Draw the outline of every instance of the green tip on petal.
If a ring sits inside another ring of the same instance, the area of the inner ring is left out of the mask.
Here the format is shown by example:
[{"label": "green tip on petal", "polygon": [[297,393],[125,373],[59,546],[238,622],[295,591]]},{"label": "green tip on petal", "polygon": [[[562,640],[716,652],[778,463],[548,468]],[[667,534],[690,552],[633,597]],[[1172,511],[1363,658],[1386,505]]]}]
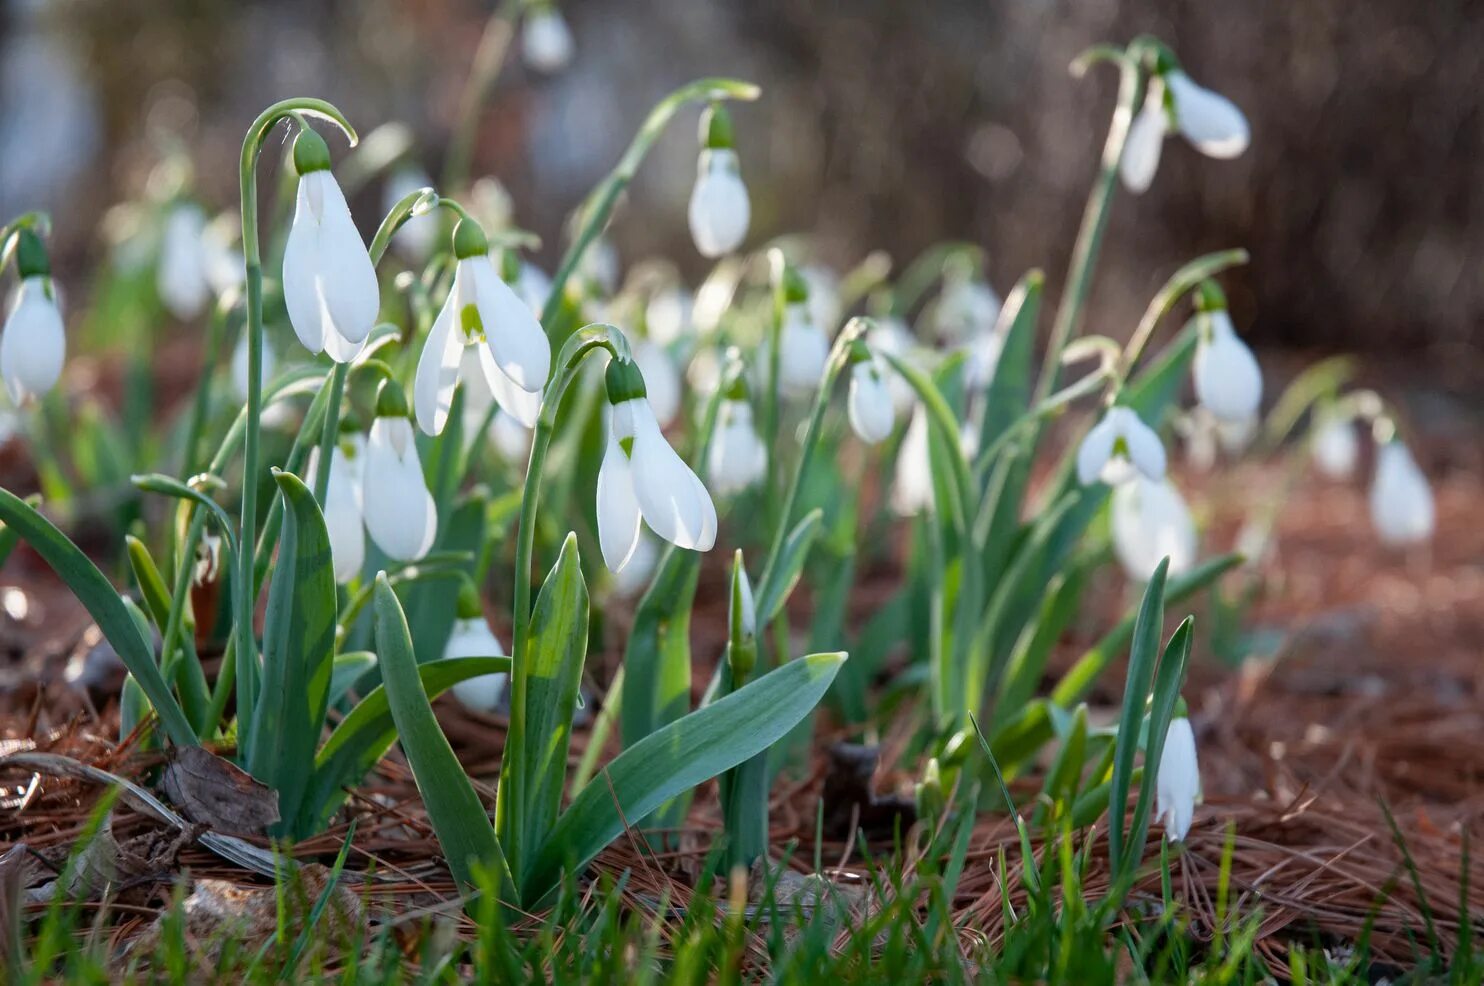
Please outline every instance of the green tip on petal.
[{"label": "green tip on petal", "polygon": [[615,406],[629,400],[643,398],[648,395],[642,374],[637,365],[630,359],[615,358],[610,360],[605,372],[605,384],[609,403]]},{"label": "green tip on petal", "polygon": [[392,379],[387,379],[381,385],[378,392],[376,406],[376,417],[398,417],[405,418],[410,416],[410,410],[404,390],[398,382]]},{"label": "green tip on petal", "polygon": [[785,301],[790,304],[807,302],[809,297],[809,289],[807,281],[792,265],[785,267],[783,277],[783,285]]},{"label": "green tip on petal", "polygon": [[735,147],[734,132],[729,111],[720,103],[711,103],[703,112],[700,123],[700,131],[699,138],[702,146],[708,149],[730,149]]},{"label": "green tip on petal", "polygon": [[1212,280],[1204,280],[1197,289],[1196,307],[1199,312],[1225,311],[1228,307],[1226,296],[1218,284]]},{"label": "green tip on petal", "polygon": [[488,254],[490,248],[487,236],[478,222],[466,216],[455,225],[453,236],[453,245],[456,258],[460,260]]},{"label": "green tip on petal", "polygon": [[471,579],[466,577],[461,580],[457,601],[456,615],[458,619],[463,620],[483,618],[483,611],[477,588]]},{"label": "green tip on petal", "polygon": [[40,236],[32,228],[24,227],[17,231],[16,250],[16,263],[19,277],[23,280],[33,277],[49,277],[51,272],[48,253]]},{"label": "green tip on petal", "polygon": [[312,128],[304,126],[295,138],[293,146],[293,162],[296,173],[302,176],[315,171],[331,169],[331,160],[328,145]]}]

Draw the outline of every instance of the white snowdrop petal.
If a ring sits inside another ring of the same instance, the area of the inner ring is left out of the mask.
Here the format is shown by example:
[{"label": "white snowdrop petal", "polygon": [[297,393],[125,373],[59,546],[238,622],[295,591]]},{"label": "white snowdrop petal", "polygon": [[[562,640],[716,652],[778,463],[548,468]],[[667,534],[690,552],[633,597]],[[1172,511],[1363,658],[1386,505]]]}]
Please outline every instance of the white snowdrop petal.
[{"label": "white snowdrop petal", "polygon": [[853,366],[847,397],[847,416],[852,429],[861,440],[869,444],[876,444],[889,437],[894,425],[893,405],[879,366],[870,361],[863,361]]},{"label": "white snowdrop petal", "polygon": [[1262,378],[1260,366],[1251,350],[1236,334],[1227,311],[1214,311],[1206,314],[1210,322],[1209,338],[1203,333],[1194,358],[1192,370],[1196,393],[1202,405],[1221,421],[1238,422],[1254,418],[1260,408],[1262,393]]},{"label": "white snowdrop petal", "polygon": [[[443,658],[492,657],[504,656],[505,651],[485,619],[481,616],[456,620],[444,649]],[[502,672],[463,680],[452,687],[455,697],[468,708],[486,712],[494,711],[503,695],[508,676]]]},{"label": "white snowdrop petal", "polygon": [[898,454],[891,497],[892,508],[901,516],[913,516],[932,506],[933,498],[927,415],[920,404],[914,412]]},{"label": "white snowdrop petal", "polygon": [[[346,583],[360,573],[364,562],[364,530],[358,477],[338,446],[332,455],[323,513],[329,538],[335,579],[339,583]],[[320,447],[311,450],[306,477],[311,487],[317,485],[317,476],[320,463]]]},{"label": "white snowdrop petal", "polygon": [[570,30],[564,18],[555,9],[541,8],[533,11],[526,17],[522,34],[522,52],[526,64],[540,72],[551,73],[557,72],[569,64],[573,55],[574,41]]},{"label": "white snowdrop petal", "polygon": [[1311,442],[1311,451],[1317,466],[1322,474],[1331,479],[1338,480],[1348,479],[1353,475],[1358,461],[1360,448],[1355,426],[1349,419],[1333,416],[1321,423],[1314,433]]},{"label": "white snowdrop petal", "polygon": [[415,372],[413,389],[414,409],[417,423],[424,433],[433,436],[442,434],[459,380],[464,346],[459,332],[455,331],[455,308],[458,294],[455,289],[449,296],[436,318],[424,343]]},{"label": "white snowdrop petal", "polygon": [[1232,101],[1223,95],[1194,83],[1186,74],[1177,70],[1167,74],[1166,81],[1172,95],[1177,123],[1182,134],[1202,153],[1214,158],[1225,159],[1235,158],[1244,152],[1250,141],[1250,128],[1246,117]]},{"label": "white snowdrop petal", "polygon": [[689,291],[680,286],[673,286],[656,292],[650,299],[646,308],[645,319],[650,339],[662,346],[666,346],[691,333],[693,320],[692,313],[694,300]]},{"label": "white snowdrop petal", "polygon": [[1430,486],[1405,445],[1399,441],[1392,441],[1378,448],[1375,475],[1369,496],[1372,521],[1382,542],[1394,546],[1407,546],[1425,541],[1432,536],[1435,526],[1435,504]]},{"label": "white snowdrop petal", "polygon": [[282,275],[282,290],[290,322],[302,345],[313,354],[324,350],[324,337],[329,329],[328,314],[320,296],[317,274],[320,264],[321,242],[318,233],[318,223],[312,216],[307,185],[301,181],[298,189],[296,213],[285,242]]},{"label": "white snowdrop petal", "polygon": [[156,273],[157,290],[166,308],[179,319],[188,320],[199,315],[209,299],[210,289],[206,271],[206,256],[203,240],[206,220],[200,208],[192,203],[183,203],[172,207],[165,219],[161,240],[161,250]]},{"label": "white snowdrop petal", "polygon": [[828,359],[829,341],[825,335],[809,317],[803,305],[797,304],[789,306],[780,333],[779,384],[783,395],[796,398],[811,395],[816,391]]},{"label": "white snowdrop petal", "polygon": [[65,332],[59,306],[48,293],[46,278],[30,277],[22,281],[0,337],[0,371],[12,403],[18,406],[28,399],[41,396],[50,391],[60,377],[65,359]]},{"label": "white snowdrop petal", "polygon": [[539,392],[547,382],[551,361],[550,344],[535,314],[498,275],[488,258],[482,256],[459,260],[458,276],[469,278],[488,344],[500,369],[519,389]]},{"label": "white snowdrop petal", "polygon": [[634,491],[644,520],[658,536],[682,548],[708,550],[715,537],[715,512],[709,494],[691,469],[667,443],[644,399],[634,399],[614,408],[616,426],[622,434],[623,429],[618,420],[622,411],[632,415],[633,444],[631,461]]},{"label": "white snowdrop petal", "polygon": [[1193,732],[1186,717],[1181,716],[1172,720],[1167,731],[1157,773],[1156,796],[1156,814],[1171,841],[1182,842],[1188,834],[1201,790],[1198,760]]},{"label": "white snowdrop petal", "polygon": [[1112,456],[1118,435],[1110,412],[1087,432],[1078,448],[1076,464],[1079,482],[1083,485],[1087,485],[1097,480]]},{"label": "white snowdrop petal", "polygon": [[529,429],[534,427],[539,416],[542,398],[542,393],[538,391],[527,391],[518,386],[500,370],[488,346],[477,345],[469,347],[466,351],[475,355],[487,389],[502,410],[525,428]]},{"label": "white snowdrop petal", "polygon": [[633,556],[640,536],[641,510],[635,492],[631,463],[610,430],[607,446],[600,467],[596,490],[596,509],[600,546],[605,565],[613,572],[622,572]]},{"label": "white snowdrop petal", "polygon": [[1111,529],[1115,552],[1127,576],[1133,581],[1147,582],[1162,559],[1169,557],[1169,574],[1173,576],[1190,570],[1197,558],[1197,537],[1194,522],[1187,505],[1177,489],[1167,480],[1153,481],[1138,477],[1133,481],[1115,487],[1111,499]]},{"label": "white snowdrop petal", "polygon": [[366,339],[375,323],[380,305],[379,288],[369,253],[353,220],[341,189],[329,171],[314,171],[300,179],[301,184],[318,183],[322,206],[320,225],[321,244],[319,253],[318,286],[335,332],[348,343],[359,344]]},{"label": "white snowdrop petal", "polygon": [[745,240],[750,221],[750,203],[746,187],[741,177],[735,152],[729,149],[706,149],[701,152],[697,179],[689,202],[688,217],[691,233],[698,250],[705,257],[716,258],[733,252]]},{"label": "white snowdrop petal", "polygon": [[552,284],[550,277],[543,271],[532,263],[522,262],[516,282],[512,288],[535,316],[539,318],[551,292]]},{"label": "white snowdrop petal", "polygon": [[1147,479],[1158,480],[1165,476],[1167,465],[1166,452],[1157,434],[1129,409],[1122,428],[1122,436],[1126,444],[1131,462]]},{"label": "white snowdrop petal", "polygon": [[436,507],[426,487],[410,423],[407,419],[380,417],[373,423],[367,444],[362,475],[362,496],[364,519],[368,533],[385,554],[398,562],[418,559],[430,548],[436,529]]},{"label": "white snowdrop petal", "polygon": [[1167,120],[1162,106],[1155,102],[1152,95],[1131,123],[1120,163],[1120,176],[1125,187],[1132,193],[1141,194],[1149,188],[1157,171],[1166,134]]},{"label": "white snowdrop petal", "polygon": [[648,586],[660,556],[659,540],[649,534],[641,534],[629,560],[622,570],[616,573],[612,583],[612,591],[621,598],[631,598],[638,595]]},{"label": "white snowdrop petal", "polygon": [[745,401],[724,401],[719,411],[720,421],[710,451],[707,469],[711,489],[719,496],[731,496],[751,486],[761,478],[766,469],[766,450],[754,427],[751,406]]}]

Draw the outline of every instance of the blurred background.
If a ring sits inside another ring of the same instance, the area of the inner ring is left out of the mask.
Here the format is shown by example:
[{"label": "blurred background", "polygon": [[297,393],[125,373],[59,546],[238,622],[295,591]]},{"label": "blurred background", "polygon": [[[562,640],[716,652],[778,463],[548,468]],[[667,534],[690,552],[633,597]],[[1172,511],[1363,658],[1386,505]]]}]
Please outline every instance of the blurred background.
[{"label": "blurred background", "polygon": [[[1120,189],[1095,290],[1090,330],[1125,337],[1154,290],[1177,264],[1201,252],[1238,245],[1251,249],[1253,264],[1228,282],[1238,325],[1258,346],[1322,353],[1360,350],[1374,367],[1415,369],[1477,410],[1484,358],[1484,4],[1403,0],[1266,0],[1238,5],[1096,0],[568,0],[560,6],[575,36],[575,62],[551,77],[531,71],[513,50],[480,119],[472,173],[496,176],[511,192],[517,222],[543,236],[542,264],[553,266],[565,216],[616,160],[650,105],[675,85],[703,75],[733,75],[761,83],[764,99],[735,111],[742,167],[753,197],[752,244],[779,233],[813,231],[825,259],[841,270],[880,247],[903,265],[931,242],[961,238],[987,247],[992,282],[1003,294],[1028,266],[1044,267],[1057,291],[1113,107],[1117,71],[1105,66],[1076,81],[1066,66],[1083,47],[1151,32],[1171,42],[1195,80],[1232,96],[1252,120],[1252,149],[1234,162],[1211,161],[1172,139],[1152,189],[1137,200]],[[196,165],[196,190],[214,209],[236,208],[236,161],[244,128],[267,103],[290,95],[317,94],[341,106],[363,132],[390,120],[411,126],[422,167],[438,175],[464,82],[492,4],[467,0],[242,3],[229,0],[0,0],[0,216],[47,208],[58,221],[58,273],[86,271],[103,246],[92,232],[105,209],[140,193],[164,140],[183,139]],[[697,278],[705,267],[691,245],[684,216],[697,156],[692,127],[676,126],[646,163],[611,232],[624,261],[664,252]],[[369,190],[352,205],[367,235],[379,215],[380,195]]]}]

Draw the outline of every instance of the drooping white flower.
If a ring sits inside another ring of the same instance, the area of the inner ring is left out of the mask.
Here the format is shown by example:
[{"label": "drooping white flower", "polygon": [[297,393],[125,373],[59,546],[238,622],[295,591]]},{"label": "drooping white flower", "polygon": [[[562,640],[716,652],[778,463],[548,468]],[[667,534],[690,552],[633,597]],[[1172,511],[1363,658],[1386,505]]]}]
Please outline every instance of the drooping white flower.
[{"label": "drooping white flower", "polygon": [[240,288],[245,279],[244,256],[234,244],[239,230],[228,215],[207,224],[200,240],[205,278],[212,293],[218,297]]},{"label": "drooping white flower", "polygon": [[672,285],[655,292],[646,306],[645,320],[649,338],[660,345],[667,346],[691,334],[693,329],[693,312],[694,300],[690,292],[681,285]]},{"label": "drooping white flower", "polygon": [[387,556],[398,561],[411,561],[423,557],[432,546],[437,528],[436,504],[426,485],[411,422],[404,414],[378,415],[372,425],[367,442],[361,482],[365,526],[372,539]]},{"label": "drooping white flower", "polygon": [[1217,159],[1232,159],[1243,153],[1250,142],[1250,128],[1246,117],[1229,98],[1195,83],[1182,70],[1174,69],[1165,74],[1164,81],[1170,94],[1176,125],[1184,137],[1203,154]]},{"label": "drooping white flower", "polygon": [[[233,389],[239,400],[246,401],[248,397],[249,379],[249,357],[247,332],[243,331],[239,336],[233,351],[230,367]],[[261,354],[260,367],[260,385],[272,379],[276,366],[276,358],[265,338]]]},{"label": "drooping white flower", "polygon": [[866,444],[876,444],[890,436],[895,422],[892,399],[885,379],[886,374],[878,358],[873,355],[853,362],[847,397],[847,417],[854,432]]},{"label": "drooping white flower", "polygon": [[455,390],[461,379],[471,388],[483,387],[505,411],[527,426],[534,426],[550,367],[550,344],[533,312],[497,274],[488,256],[487,239],[468,218],[460,221],[455,233],[457,262],[452,288],[431,329],[419,359],[414,382],[414,402],[419,428],[434,437],[443,431]]},{"label": "drooping white flower", "polygon": [[[481,614],[456,619],[443,652],[443,658],[490,657],[504,656],[505,651],[485,617]],[[454,696],[466,707],[480,712],[493,712],[498,705],[506,687],[507,677],[506,673],[492,673],[462,680],[453,685]]]},{"label": "drooping white flower", "polygon": [[[908,359],[914,347],[914,339],[911,331],[903,319],[895,316],[885,316],[878,319],[870,337],[871,345],[878,353]],[[905,415],[911,408],[917,396],[910,385],[899,373],[888,373],[886,382],[895,416]]]},{"label": "drooping white flower", "polygon": [[632,355],[644,378],[648,400],[656,418],[662,428],[668,427],[680,410],[681,400],[680,372],[669,352],[662,346],[649,339],[641,339],[632,346]]},{"label": "drooping white flower", "polygon": [[556,8],[548,4],[534,8],[525,18],[522,34],[522,51],[526,64],[539,72],[553,74],[565,68],[571,61],[575,47],[572,34],[564,18]]},{"label": "drooping white flower", "polygon": [[1163,143],[1168,131],[1169,119],[1165,103],[1165,87],[1161,76],[1155,75],[1150,80],[1143,106],[1130,125],[1120,163],[1120,175],[1125,188],[1136,194],[1146,191],[1151,184],[1159,164]]},{"label": "drooping white flower", "polygon": [[295,213],[285,246],[282,277],[284,297],[291,323],[302,344],[313,353],[326,352],[337,362],[348,362],[358,355],[376,320],[380,303],[378,283],[369,253],[353,221],[343,193],[329,169],[328,150],[321,137],[305,129],[294,142],[294,162],[299,175]]},{"label": "drooping white flower", "polygon": [[1001,299],[988,283],[976,277],[956,277],[947,279],[934,310],[934,327],[940,338],[951,344],[959,344],[980,338],[993,331],[1002,307]]},{"label": "drooping white flower", "polygon": [[706,148],[701,151],[698,166],[698,175],[689,203],[688,216],[691,233],[698,251],[707,258],[716,258],[734,252],[745,239],[750,221],[750,204],[746,187],[740,175],[740,167],[735,151],[729,148]]},{"label": "drooping white flower", "polygon": [[992,328],[967,341],[961,347],[966,354],[964,366],[964,384],[971,390],[978,391],[987,388],[994,380],[1003,348],[1004,338]]},{"label": "drooping white flower", "polygon": [[811,321],[822,331],[832,336],[834,329],[838,327],[842,312],[838,277],[832,270],[820,264],[807,264],[798,270],[807,286],[807,299]]},{"label": "drooping white flower", "polygon": [[[422,262],[430,255],[436,244],[440,219],[430,212],[409,217],[392,237],[392,245],[411,261]],[[432,180],[423,169],[414,164],[404,163],[389,176],[383,188],[382,212],[386,215],[407,196],[433,185]]]},{"label": "drooping white flower", "polygon": [[1166,469],[1166,453],[1156,433],[1145,424],[1132,409],[1122,406],[1108,408],[1101,420],[1089,430],[1078,449],[1077,458],[1078,481],[1085,485],[1099,479],[1110,485],[1117,485],[1128,480],[1137,472],[1152,480],[1163,480]]},{"label": "drooping white flower", "polygon": [[1181,716],[1171,720],[1165,739],[1158,767],[1156,793],[1156,817],[1172,842],[1181,842],[1186,838],[1193,820],[1195,806],[1201,797],[1201,786],[1195,739],[1188,718]]},{"label": "drooping white flower", "polygon": [[1311,436],[1311,451],[1316,465],[1322,474],[1333,480],[1348,480],[1354,473],[1359,459],[1360,445],[1353,421],[1347,417],[1331,414],[1322,419]]},{"label": "drooping white flower", "polygon": [[745,396],[723,399],[718,410],[717,430],[710,449],[707,470],[711,488],[718,496],[729,497],[748,488],[763,478],[767,467],[767,450],[755,427],[752,408]]},{"label": "drooping white flower", "polygon": [[1136,475],[1133,480],[1115,487],[1111,500],[1111,527],[1113,544],[1119,561],[1129,579],[1136,582],[1147,582],[1163,558],[1169,557],[1169,574],[1173,576],[1188,571],[1196,561],[1198,545],[1194,521],[1183,497],[1170,480],[1150,480]]},{"label": "drooping white flower", "polygon": [[1392,440],[1378,447],[1375,474],[1369,497],[1370,510],[1373,524],[1382,543],[1393,546],[1406,546],[1426,541],[1432,536],[1435,525],[1435,506],[1430,486],[1406,446],[1400,440]]},{"label": "drooping white flower", "polygon": [[779,390],[785,397],[794,398],[812,395],[817,390],[828,359],[830,341],[812,317],[807,303],[795,302],[786,306],[780,331],[779,358]]},{"label": "drooping white flower", "polygon": [[[343,436],[331,455],[323,514],[330,542],[333,569],[336,581],[343,584],[357,576],[362,570],[365,553],[365,536],[362,482],[362,465],[366,451],[366,441],[362,435]],[[321,459],[321,450],[317,445],[311,453],[306,475],[311,486],[315,486]]]},{"label": "drooping white flower", "polygon": [[1260,408],[1263,385],[1261,370],[1250,348],[1237,336],[1228,313],[1224,308],[1201,312],[1196,318],[1203,320],[1192,370],[1197,399],[1219,420],[1225,422],[1239,422],[1254,418]]},{"label": "drooping white flower", "polygon": [[193,203],[183,202],[173,206],[166,215],[162,230],[160,254],[156,272],[156,284],[159,295],[166,308],[178,319],[189,320],[199,315],[209,300],[211,291],[206,268],[206,254],[203,250],[206,218],[201,208]]},{"label": "drooping white flower", "polygon": [[610,406],[608,442],[597,481],[597,513],[600,545],[605,563],[611,571],[620,572],[631,559],[639,539],[641,520],[661,538],[683,548],[706,551],[714,545],[717,529],[716,509],[704,484],[666,441],[644,394],[643,378],[633,362],[613,360],[607,372],[607,388]]},{"label": "drooping white flower", "polygon": [[18,407],[31,398],[40,398],[55,385],[62,371],[66,344],[62,317],[49,276],[24,276],[17,290],[0,339],[0,372],[12,403]]},{"label": "drooping white flower", "polygon": [[902,516],[913,516],[931,507],[933,503],[933,491],[929,445],[928,421],[925,409],[919,404],[913,414],[898,453],[890,502],[895,512]]}]

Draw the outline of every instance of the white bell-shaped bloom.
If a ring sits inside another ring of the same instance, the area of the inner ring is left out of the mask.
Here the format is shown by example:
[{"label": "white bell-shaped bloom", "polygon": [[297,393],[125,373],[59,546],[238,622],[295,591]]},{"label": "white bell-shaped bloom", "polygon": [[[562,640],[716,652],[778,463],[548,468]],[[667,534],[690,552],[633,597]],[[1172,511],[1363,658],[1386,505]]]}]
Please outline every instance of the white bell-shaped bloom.
[{"label": "white bell-shaped bloom", "polygon": [[515,282],[512,286],[516,293],[538,319],[551,293],[552,285],[551,278],[533,263],[522,262]]},{"label": "white bell-shaped bloom", "polygon": [[[230,373],[234,392],[240,400],[245,402],[248,398],[249,378],[249,351],[247,334],[244,330],[239,336],[234,348],[230,365]],[[261,354],[260,367],[260,385],[265,385],[273,376],[276,366],[276,358],[265,338]]]},{"label": "white bell-shaped bloom", "polygon": [[[885,316],[878,319],[875,327],[871,332],[870,341],[872,346],[878,353],[906,360],[911,356],[914,346],[914,339],[911,331],[904,320],[895,316]],[[910,411],[916,399],[916,395],[910,384],[898,373],[887,373],[886,382],[895,416],[901,416]]]},{"label": "white bell-shaped bloom", "polygon": [[1243,154],[1250,141],[1250,127],[1244,114],[1229,98],[1195,83],[1182,71],[1177,69],[1166,73],[1164,80],[1172,100],[1176,125],[1182,134],[1203,154],[1217,159],[1231,159]]},{"label": "white bell-shaped bloom", "polygon": [[694,323],[693,317],[694,299],[690,292],[682,286],[673,285],[655,292],[646,306],[645,320],[649,338],[660,345],[666,346],[692,334]]},{"label": "white bell-shaped bloom", "polygon": [[1194,809],[1201,796],[1201,786],[1196,747],[1193,731],[1187,718],[1181,716],[1171,720],[1166,735],[1157,772],[1156,799],[1156,817],[1172,842],[1182,842],[1186,837],[1193,821]]},{"label": "white bell-shaped bloom", "polygon": [[[474,617],[456,619],[443,652],[444,659],[472,657],[499,657],[506,653],[484,616]],[[454,684],[452,689],[456,698],[466,707],[480,712],[493,712],[498,705],[506,687],[507,675],[503,673],[492,673],[463,680]]]},{"label": "white bell-shaped bloom", "polygon": [[829,334],[838,327],[842,311],[838,276],[830,269],[820,264],[808,264],[800,268],[799,272],[808,287],[808,308],[813,324]]},{"label": "white bell-shaped bloom", "polygon": [[160,254],[156,272],[156,282],[159,295],[166,308],[178,319],[189,320],[199,315],[210,299],[211,288],[208,280],[204,244],[206,218],[200,207],[192,203],[180,203],[170,208],[163,225]]},{"label": "white bell-shaped bloom", "polygon": [[1432,536],[1435,525],[1435,506],[1430,486],[1406,446],[1400,441],[1394,440],[1378,447],[1375,474],[1369,497],[1370,510],[1373,524],[1382,543],[1394,546],[1406,546],[1426,541]]},{"label": "white bell-shaped bloom", "polygon": [[241,287],[245,280],[244,257],[235,244],[238,228],[225,218],[221,218],[206,225],[200,242],[205,277],[211,291],[215,296],[220,297]]},{"label": "white bell-shaped bloom", "polygon": [[925,409],[919,404],[913,414],[898,453],[891,496],[892,509],[901,516],[913,516],[932,507],[933,491],[929,445],[929,425]]},{"label": "white bell-shaped bloom", "polygon": [[794,398],[809,396],[816,392],[828,359],[830,341],[812,317],[809,308],[805,303],[797,302],[786,306],[780,333],[779,382],[780,391],[785,397]]},{"label": "white bell-shaped bloom", "polygon": [[623,569],[615,574],[612,583],[612,591],[617,597],[627,599],[637,597],[648,587],[660,557],[660,548],[658,540],[651,535],[641,532],[638,542],[628,562]]},{"label": "white bell-shaped bloom", "polygon": [[[409,217],[393,236],[392,245],[410,260],[421,262],[429,257],[436,244],[440,225],[438,216],[430,212]],[[408,195],[433,186],[433,181],[422,168],[412,164],[404,164],[389,176],[383,188],[382,212],[387,214]]]},{"label": "white bell-shaped bloom", "polygon": [[1085,485],[1099,479],[1110,485],[1117,485],[1128,480],[1138,473],[1151,480],[1163,480],[1166,470],[1166,453],[1157,434],[1142,421],[1132,409],[1120,405],[1108,409],[1101,420],[1089,430],[1078,449],[1076,461],[1078,480]]},{"label": "white bell-shaped bloom", "polygon": [[738,157],[732,148],[704,148],[699,155],[697,179],[689,203],[688,217],[691,233],[699,253],[708,258],[717,258],[736,251],[746,237],[750,220],[750,204],[747,189],[741,177]]},{"label": "white bell-shaped bloom", "polygon": [[283,266],[283,291],[289,318],[301,342],[311,353],[327,352],[336,362],[348,362],[358,355],[377,318],[380,301],[376,275],[366,247],[354,223],[340,187],[328,169],[310,171],[299,178],[296,209],[285,247]]},{"label": "white bell-shaped bloom", "polygon": [[934,327],[940,338],[949,343],[958,344],[983,337],[993,331],[1002,307],[1001,299],[989,284],[978,278],[959,277],[951,279],[945,284],[934,309]]},{"label": "white bell-shaped bloom", "polygon": [[636,397],[611,406],[608,445],[600,467],[597,485],[597,513],[600,545],[605,563],[612,572],[621,572],[631,559],[639,539],[641,518],[658,536],[683,548],[705,551],[714,546],[717,528],[716,511],[705,485],[667,443],[646,398]]},{"label": "white bell-shaped bloom", "polygon": [[553,6],[542,6],[531,11],[525,19],[522,34],[522,52],[526,65],[540,72],[550,74],[560,71],[571,62],[575,47],[572,34],[564,18]]},{"label": "white bell-shaped bloom", "polygon": [[502,408],[528,426],[534,425],[550,366],[550,344],[534,314],[500,278],[486,255],[482,253],[458,260],[452,288],[431,329],[419,359],[414,382],[414,406],[419,427],[430,436],[442,433],[456,387],[462,378],[472,387],[483,386]]},{"label": "white bell-shaped bloom", "polygon": [[[365,438],[358,434],[343,438],[335,447],[330,459],[329,474],[323,513],[331,548],[332,563],[336,581],[343,584],[357,576],[363,568],[365,553],[365,535],[362,484],[362,464],[366,449]],[[321,451],[318,446],[311,452],[306,475],[311,486],[316,484]]]},{"label": "white bell-shaped bloom", "polygon": [[1332,414],[1322,419],[1312,434],[1311,443],[1311,452],[1316,465],[1322,474],[1333,480],[1347,480],[1354,474],[1359,458],[1360,444],[1353,421],[1347,417]]},{"label": "white bell-shaped bloom", "polygon": [[362,473],[362,497],[365,526],[372,539],[387,556],[397,561],[411,561],[423,557],[432,546],[437,530],[437,506],[426,486],[411,421],[401,416],[380,416],[373,422],[367,442]]},{"label": "white bell-shaped bloom", "polygon": [[762,479],[767,470],[767,450],[755,427],[752,407],[746,399],[724,399],[719,407],[717,429],[711,445],[707,469],[711,488],[718,496],[730,497],[748,488]]},{"label": "white bell-shaped bloom", "polygon": [[1190,570],[1197,558],[1198,543],[1194,521],[1183,497],[1169,480],[1150,480],[1137,475],[1133,480],[1115,487],[1111,499],[1111,527],[1113,544],[1119,561],[1129,579],[1136,582],[1148,582],[1162,559],[1169,557],[1169,574],[1173,576]]},{"label": "white bell-shaped bloom", "polygon": [[1201,332],[1193,364],[1193,377],[1197,398],[1220,422],[1239,422],[1254,418],[1259,410],[1263,387],[1261,369],[1251,349],[1237,336],[1227,310],[1217,309],[1196,316],[1206,320],[1205,331]]},{"label": "white bell-shaped bloom", "polygon": [[1003,349],[1004,338],[993,328],[979,334],[977,338],[972,338],[963,344],[962,348],[966,355],[964,365],[964,384],[971,390],[978,391],[986,388],[993,382]]},{"label": "white bell-shaped bloom", "polygon": [[31,276],[21,281],[0,337],[0,372],[12,403],[19,406],[29,399],[41,397],[53,387],[60,377],[65,357],[66,342],[62,316],[49,277]]},{"label": "white bell-shaped bloom", "polygon": [[1137,195],[1147,190],[1156,174],[1169,122],[1165,104],[1165,86],[1158,75],[1151,78],[1143,106],[1130,125],[1120,163],[1120,175],[1125,188]]},{"label": "white bell-shaped bloom", "polygon": [[847,417],[854,432],[866,444],[877,444],[890,436],[895,422],[893,403],[885,378],[886,372],[878,359],[873,357],[855,362],[852,367],[847,397]]},{"label": "white bell-shaped bloom", "polygon": [[650,405],[661,428],[668,427],[679,413],[681,402],[681,387],[680,372],[673,358],[665,348],[651,340],[643,339],[635,343],[632,348],[632,355],[643,376]]}]

